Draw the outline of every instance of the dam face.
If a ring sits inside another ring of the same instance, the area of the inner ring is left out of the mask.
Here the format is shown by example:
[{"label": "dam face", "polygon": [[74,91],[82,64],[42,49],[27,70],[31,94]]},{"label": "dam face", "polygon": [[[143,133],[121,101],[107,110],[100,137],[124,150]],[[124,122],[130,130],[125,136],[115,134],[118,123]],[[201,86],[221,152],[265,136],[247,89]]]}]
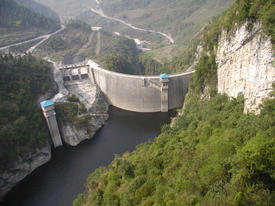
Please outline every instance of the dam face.
[{"label": "dam face", "polygon": [[128,75],[105,70],[95,66],[93,62],[88,62],[89,68],[89,77],[92,82],[98,85],[98,86],[107,98],[109,104],[125,110],[139,112],[160,112],[158,111],[166,112],[170,109],[182,107],[184,101],[184,97],[188,90],[189,83],[194,72],[195,71],[174,75],[146,76]]}]

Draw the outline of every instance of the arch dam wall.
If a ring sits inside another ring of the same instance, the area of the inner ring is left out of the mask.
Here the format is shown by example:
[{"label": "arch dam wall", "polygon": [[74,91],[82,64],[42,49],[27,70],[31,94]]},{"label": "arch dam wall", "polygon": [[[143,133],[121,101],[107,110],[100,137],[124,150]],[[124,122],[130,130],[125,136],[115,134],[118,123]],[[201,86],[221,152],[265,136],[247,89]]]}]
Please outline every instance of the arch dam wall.
[{"label": "arch dam wall", "polygon": [[90,68],[88,74],[91,81],[96,84],[106,96],[109,103],[114,106],[126,110],[138,112],[160,112],[158,111],[166,112],[170,109],[182,107],[185,95],[187,93],[190,80],[194,71],[184,73],[175,75],[170,75],[167,79],[163,79],[158,76],[146,76],[128,75],[114,72],[102,69],[95,65],[93,62],[89,61],[88,64]]}]

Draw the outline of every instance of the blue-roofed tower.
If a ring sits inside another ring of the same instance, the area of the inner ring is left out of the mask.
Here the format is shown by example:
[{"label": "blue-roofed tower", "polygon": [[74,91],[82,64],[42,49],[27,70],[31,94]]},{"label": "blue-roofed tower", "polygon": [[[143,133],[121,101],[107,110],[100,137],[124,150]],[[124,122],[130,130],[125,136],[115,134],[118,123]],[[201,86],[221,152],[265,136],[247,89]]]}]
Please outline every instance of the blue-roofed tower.
[{"label": "blue-roofed tower", "polygon": [[54,107],[54,102],[50,100],[46,100],[40,103],[43,114],[45,118],[51,135],[52,141],[54,145],[54,147],[62,146],[62,140],[60,135],[59,130],[56,119],[56,115]]}]

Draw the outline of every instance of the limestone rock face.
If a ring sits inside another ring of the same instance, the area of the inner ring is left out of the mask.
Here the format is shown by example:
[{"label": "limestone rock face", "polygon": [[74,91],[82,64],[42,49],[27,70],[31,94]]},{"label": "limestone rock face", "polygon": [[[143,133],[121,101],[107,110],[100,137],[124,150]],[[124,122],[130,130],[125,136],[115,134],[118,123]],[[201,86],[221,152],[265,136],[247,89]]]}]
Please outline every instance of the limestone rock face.
[{"label": "limestone rock face", "polygon": [[245,112],[252,111],[259,112],[258,107],[262,102],[264,98],[268,97],[269,93],[272,89],[272,84],[275,80],[274,53],[270,38],[265,35],[262,30],[260,24],[255,23],[252,29],[249,31],[247,27],[247,23],[238,28],[234,33],[229,35],[225,32],[222,33],[217,50],[217,54],[216,59],[218,67],[217,77],[218,79],[218,93],[225,93],[232,97],[236,97],[241,92],[245,98]]},{"label": "limestone rock face", "polygon": [[95,134],[97,130],[103,126],[108,118],[108,105],[105,99],[103,94],[97,86],[91,83],[89,79],[83,79],[85,80],[70,81],[65,83],[65,86],[69,93],[70,94],[74,94],[78,97],[81,102],[83,102],[88,112],[87,114],[91,115],[91,118],[88,123],[88,126],[80,129],[75,127],[74,125],[68,124],[61,125],[61,131],[63,139],[66,143],[72,146],[76,146],[81,142],[87,139],[91,139]]},{"label": "limestone rock face", "polygon": [[37,168],[42,165],[49,161],[51,158],[51,149],[49,143],[44,147],[39,149],[35,149],[35,150],[19,157],[16,161],[9,166],[4,169],[0,169],[0,199],[20,181]]}]

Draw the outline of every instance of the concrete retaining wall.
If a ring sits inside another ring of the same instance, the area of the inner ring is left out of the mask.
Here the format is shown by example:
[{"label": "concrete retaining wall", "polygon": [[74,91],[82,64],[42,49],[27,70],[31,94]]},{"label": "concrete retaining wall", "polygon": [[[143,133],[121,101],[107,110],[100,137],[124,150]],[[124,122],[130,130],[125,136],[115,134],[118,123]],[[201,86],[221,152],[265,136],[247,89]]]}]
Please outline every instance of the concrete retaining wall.
[{"label": "concrete retaining wall", "polygon": [[[96,83],[104,94],[105,94],[110,104],[119,108],[131,111],[140,112],[157,112],[161,111],[161,80],[159,76],[145,76],[129,75],[113,72],[96,67],[95,68],[92,63],[90,66],[89,77],[93,83]],[[184,97],[187,92],[189,83],[193,72],[183,73],[184,74],[173,75],[169,76],[168,104],[168,109],[173,109],[181,107],[183,105]]]}]

